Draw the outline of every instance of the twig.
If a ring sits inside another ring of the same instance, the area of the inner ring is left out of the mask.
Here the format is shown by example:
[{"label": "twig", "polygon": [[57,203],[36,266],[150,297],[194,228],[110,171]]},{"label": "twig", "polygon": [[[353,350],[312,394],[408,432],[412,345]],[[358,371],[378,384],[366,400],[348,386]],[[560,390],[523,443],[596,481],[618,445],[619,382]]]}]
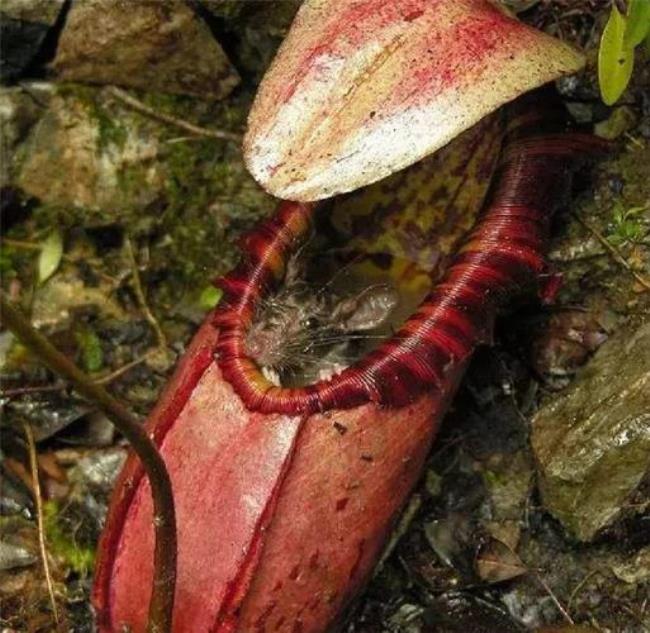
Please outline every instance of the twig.
[{"label": "twig", "polygon": [[538,581],[546,591],[557,608],[568,623],[573,626],[575,624],[573,620],[569,614],[559,601],[550,587],[542,577],[539,573],[535,572],[534,575]]},{"label": "twig", "polygon": [[607,249],[614,259],[628,271],[635,278],[637,282],[647,290],[650,290],[650,280],[648,280],[637,272],[632,267],[617,248],[593,226],[577,214],[573,214],[577,221],[584,227]]},{"label": "twig", "polygon": [[21,249],[38,251],[42,250],[42,245],[34,242],[13,239],[2,237],[2,243],[8,246]]},{"label": "twig", "polygon": [[137,262],[131,240],[126,236],[125,243],[127,252],[132,268],[133,286],[141,308],[147,320],[154,330],[160,348],[167,348],[167,340],[157,320],[148,305],[141,281]]},{"label": "twig", "polygon": [[601,572],[598,570],[593,570],[584,577],[573,590],[570,595],[567,605],[567,610],[571,612],[572,605],[574,601],[584,587],[591,578]]},{"label": "twig", "polygon": [[422,504],[422,497],[418,494],[412,495],[395,528],[393,529],[388,542],[383,551],[373,573],[373,577],[378,576],[381,572],[386,561],[392,554],[401,539],[407,532]]},{"label": "twig", "polygon": [[629,132],[625,132],[624,135],[633,144],[641,149],[645,149],[645,144],[637,139],[636,137],[632,136]]},{"label": "twig", "polygon": [[40,485],[38,470],[38,466],[35,443],[33,433],[30,424],[24,421],[23,425],[26,438],[32,478],[32,483],[36,507],[39,546],[46,583],[54,619],[57,627],[59,623],[59,617],[49,565],[47,554],[43,514],[43,508]]},{"label": "twig", "polygon": [[36,385],[0,390],[0,398],[11,398],[23,395],[45,393],[59,391],[65,389],[68,385],[64,382],[58,382],[54,384],[44,385]]},{"label": "twig", "polygon": [[[70,386],[67,382],[56,382],[58,383],[46,385],[37,385],[0,390],[0,398],[12,398],[17,396],[53,392],[64,390]],[[105,375],[93,379],[94,384],[105,385],[112,382],[133,368],[147,360],[157,349],[151,349],[141,356],[119,367],[115,370]]]},{"label": "twig", "polygon": [[131,369],[147,360],[148,357],[151,356],[155,349],[150,349],[148,352],[128,363],[118,368],[112,372],[104,376],[97,378],[93,381],[97,384],[104,385],[113,381]]},{"label": "twig", "polygon": [[155,536],[154,569],[148,626],[149,633],[166,633],[171,631],[172,617],[176,579],[177,544],[175,511],[170,478],[164,462],[157,448],[135,416],[101,386],[95,383],[73,363],[50,343],[48,339],[34,329],[25,317],[8,300],[4,292],[0,290],[0,304],[3,324],[17,336],[29,350],[57,374],[71,382],[75,390],[106,414],[119,431],[125,436],[138,456],[149,478],[152,493],[154,513],[153,524]]},{"label": "twig", "polygon": [[120,88],[113,86],[105,88],[107,92],[118,100],[132,109],[151,118],[159,121],[182,129],[195,135],[234,142],[238,144],[242,142],[242,137],[236,133],[220,130],[210,129],[199,126],[174,116],[156,111],[128,93]]}]

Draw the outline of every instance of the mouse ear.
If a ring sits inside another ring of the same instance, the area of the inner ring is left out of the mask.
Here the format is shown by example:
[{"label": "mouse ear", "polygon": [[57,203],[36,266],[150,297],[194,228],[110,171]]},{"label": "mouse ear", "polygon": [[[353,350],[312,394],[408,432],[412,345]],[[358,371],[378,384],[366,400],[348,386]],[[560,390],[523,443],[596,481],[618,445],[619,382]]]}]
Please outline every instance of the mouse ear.
[{"label": "mouse ear", "polygon": [[583,56],[567,45],[521,23],[489,0],[337,0],[305,0],[280,50],[262,82],[250,115],[244,146],[246,164],[257,181],[272,194],[283,199],[307,201],[318,200],[372,183],[429,155],[502,104],[531,89],[582,67]]}]

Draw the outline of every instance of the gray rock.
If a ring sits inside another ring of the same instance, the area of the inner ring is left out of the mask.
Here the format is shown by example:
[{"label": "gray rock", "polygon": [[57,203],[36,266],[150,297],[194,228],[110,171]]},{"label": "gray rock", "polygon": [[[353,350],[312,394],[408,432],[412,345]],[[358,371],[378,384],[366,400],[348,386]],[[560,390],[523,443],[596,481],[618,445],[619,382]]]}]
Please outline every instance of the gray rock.
[{"label": "gray rock", "polygon": [[624,509],[625,502],[642,480],[650,465],[650,325],[646,324],[634,332],[622,331],[603,346],[567,390],[540,410],[534,418],[531,440],[538,466],[538,480],[545,507],[579,540],[590,541],[604,528],[616,520]]},{"label": "gray rock", "polygon": [[17,169],[16,151],[31,127],[40,115],[43,109],[40,104],[38,96],[20,87],[0,88],[0,188],[9,185]]},{"label": "gray rock", "polygon": [[37,557],[22,547],[5,541],[0,541],[0,570],[5,571],[17,568],[26,567],[32,565],[37,561]]},{"label": "gray rock", "polygon": [[32,130],[28,139],[21,148],[22,157],[16,183],[21,189],[45,203],[53,206],[82,208],[90,211],[109,210],[112,220],[126,209],[144,207],[157,197],[163,186],[164,178],[155,160],[159,152],[159,144],[149,125],[130,112],[120,112],[118,116],[81,92],[53,96],[48,109]]},{"label": "gray rock", "polygon": [[54,66],[61,80],[101,84],[114,84],[155,92],[190,95],[218,100],[228,95],[239,81],[238,75],[206,24],[195,15],[183,2],[175,1],[164,2],[145,0],[134,2],[123,0],[87,0],[73,4],[60,39]]},{"label": "gray rock", "polygon": [[70,471],[70,479],[75,485],[84,487],[84,491],[91,489],[97,492],[102,492],[107,493],[111,491],[116,478],[122,467],[126,458],[126,451],[121,448],[114,448],[103,451],[97,451],[79,460],[78,464]]},{"label": "gray rock", "polygon": [[64,4],[64,0],[0,0],[0,12],[11,19],[43,24],[50,26],[54,24],[59,13]]},{"label": "gray rock", "polygon": [[650,579],[650,547],[645,547],[626,559],[612,565],[612,571],[618,579],[630,584],[635,584],[644,582]]}]

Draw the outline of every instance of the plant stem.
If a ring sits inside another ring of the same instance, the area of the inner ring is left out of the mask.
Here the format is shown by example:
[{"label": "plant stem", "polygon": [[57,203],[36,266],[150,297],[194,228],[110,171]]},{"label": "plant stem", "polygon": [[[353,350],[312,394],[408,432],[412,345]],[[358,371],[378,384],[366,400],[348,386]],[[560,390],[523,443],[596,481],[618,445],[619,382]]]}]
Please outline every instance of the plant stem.
[{"label": "plant stem", "polygon": [[118,430],[124,435],[141,461],[150,481],[153,499],[155,540],[153,585],[149,610],[148,633],[167,633],[171,630],[176,574],[176,564],[177,552],[175,511],[170,478],[163,460],[155,445],[136,417],[100,385],[93,381],[51,344],[47,338],[34,329],[26,318],[8,300],[4,292],[0,289],[0,303],[3,324],[21,340],[23,344],[54,372],[68,380],[80,394],[105,413]]},{"label": "plant stem", "polygon": [[45,534],[43,506],[38,469],[38,465],[35,442],[33,432],[30,425],[26,422],[23,423],[26,438],[31,471],[34,499],[36,508],[39,546],[46,584],[49,596],[54,619],[57,629],[59,624],[59,618],[52,578],[49,566]]},{"label": "plant stem", "polygon": [[126,249],[132,270],[133,287],[141,309],[144,313],[145,317],[154,330],[160,348],[164,350],[167,346],[166,338],[158,321],[149,307],[141,281],[138,265],[132,243],[127,235],[125,242]]}]

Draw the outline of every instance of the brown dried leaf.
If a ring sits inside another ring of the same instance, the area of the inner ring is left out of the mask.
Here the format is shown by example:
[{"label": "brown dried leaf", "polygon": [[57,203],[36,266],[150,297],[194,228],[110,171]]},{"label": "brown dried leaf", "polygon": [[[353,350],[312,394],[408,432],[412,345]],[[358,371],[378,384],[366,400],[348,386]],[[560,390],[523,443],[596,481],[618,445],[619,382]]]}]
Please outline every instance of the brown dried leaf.
[{"label": "brown dried leaf", "polygon": [[497,539],[491,539],[481,550],[475,562],[477,573],[482,580],[489,583],[496,583],[505,581],[526,574],[528,570],[525,565],[516,553],[505,544]]}]

